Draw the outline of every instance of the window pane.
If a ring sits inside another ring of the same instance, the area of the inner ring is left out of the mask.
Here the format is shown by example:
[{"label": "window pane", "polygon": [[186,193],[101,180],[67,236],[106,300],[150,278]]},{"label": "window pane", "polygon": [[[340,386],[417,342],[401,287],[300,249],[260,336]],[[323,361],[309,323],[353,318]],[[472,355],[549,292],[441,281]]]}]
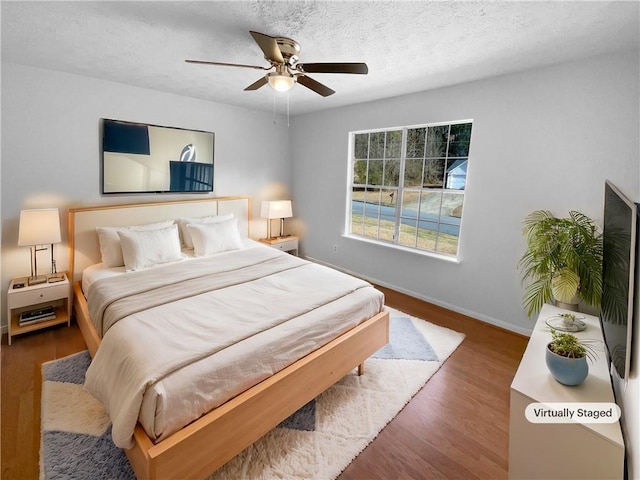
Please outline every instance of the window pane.
[{"label": "window pane", "polygon": [[370,141],[369,158],[382,159],[384,155],[385,132],[375,132],[370,134]]},{"label": "window pane", "polygon": [[363,226],[363,216],[355,213],[356,212],[352,212],[351,219],[351,223],[350,230],[351,228],[351,233],[362,235],[364,231]]},{"label": "window pane", "polygon": [[433,160],[425,160],[424,176],[423,185],[425,188],[438,187],[444,187],[445,159],[435,159]]},{"label": "window pane", "polygon": [[423,159],[407,159],[405,162],[405,166],[404,185],[408,187],[418,186],[422,186],[423,170]]},{"label": "window pane", "polygon": [[459,227],[454,227],[442,224],[440,226],[440,232],[437,239],[437,245],[436,250],[437,252],[449,255],[456,255],[458,249],[459,231]]},{"label": "window pane", "polygon": [[403,190],[402,206],[401,215],[405,218],[417,219],[418,215],[418,209],[420,201],[420,191]]},{"label": "window pane", "polygon": [[393,189],[382,189],[380,192],[380,220],[379,237],[380,239],[393,242],[394,238],[396,220],[397,202],[397,190]]},{"label": "window pane", "polygon": [[443,193],[442,200],[442,205],[440,213],[442,222],[459,225],[462,212],[464,196],[463,194],[451,193]]},{"label": "window pane", "polygon": [[451,159],[447,161],[446,180],[446,188],[450,189],[465,190],[466,182],[468,159],[466,158],[462,158],[460,159]]},{"label": "window pane", "polygon": [[392,216],[395,218],[396,213],[397,199],[397,189],[382,189],[381,192],[381,197],[380,204],[388,210],[383,210],[383,214]]},{"label": "window pane", "polygon": [[367,160],[355,160],[353,168],[353,184],[366,184],[367,164]]},{"label": "window pane", "polygon": [[379,221],[377,217],[373,218],[373,217],[366,216],[364,222],[364,235],[371,238],[376,239],[378,238],[378,223]]},{"label": "window pane", "polygon": [[380,209],[380,189],[374,189],[367,189],[365,192],[363,213],[364,217],[363,224],[364,222],[364,235],[376,239],[378,238],[378,228]]},{"label": "window pane", "polygon": [[434,191],[427,190],[422,192],[420,204],[420,220],[426,220],[437,221],[441,206],[442,192],[438,190]]},{"label": "window pane", "polygon": [[379,235],[379,239],[391,242],[393,242],[394,238],[395,228],[395,217],[381,216],[380,221]]},{"label": "window pane", "polygon": [[386,133],[386,137],[385,158],[389,159],[391,158],[398,159],[401,157],[402,137],[402,130],[397,130],[395,131],[391,131]]},{"label": "window pane", "polygon": [[352,211],[351,218],[350,228],[349,232],[353,234],[360,235],[362,235],[361,222],[361,217],[357,215],[355,215]]},{"label": "window pane", "polygon": [[369,160],[368,165],[368,172],[367,185],[382,185],[383,165],[383,160]]},{"label": "window pane", "polygon": [[439,232],[437,244],[437,252],[450,255],[456,255],[458,249],[460,230],[460,216],[461,218],[464,195],[456,193],[443,193],[442,205],[440,217]]},{"label": "window pane", "polygon": [[356,134],[354,144],[354,159],[364,159],[368,158],[368,144],[369,134],[367,133],[365,134]]},{"label": "window pane", "polygon": [[377,217],[378,215],[380,199],[380,189],[367,189],[365,192],[365,196],[364,200],[366,204],[366,210],[365,212],[367,216],[373,215],[373,216]]},{"label": "window pane", "polygon": [[352,210],[357,210],[357,213],[362,213],[363,204],[365,196],[365,189],[360,187],[354,187],[351,192]]},{"label": "window pane", "polygon": [[419,128],[417,129],[408,129],[407,134],[407,139],[406,158],[424,158],[424,151],[426,128]]},{"label": "window pane", "polygon": [[445,157],[448,139],[449,125],[440,125],[442,126],[428,127],[427,137],[426,158],[434,158]]},{"label": "window pane", "polygon": [[472,123],[467,123],[463,124],[452,125],[451,128],[449,143],[449,151],[448,153],[450,157],[465,157],[469,155],[469,149]]},{"label": "window pane", "polygon": [[400,160],[385,160],[384,180],[383,184],[386,186],[398,186],[399,182]]},{"label": "window pane", "polygon": [[410,219],[404,219],[404,217],[401,221],[400,230],[400,234],[398,243],[401,245],[411,247],[416,247],[417,235],[417,221]]},{"label": "window pane", "polygon": [[419,221],[418,228],[417,247],[423,249],[435,251],[436,244],[437,230],[437,224],[432,222]]},{"label": "window pane", "polygon": [[364,189],[358,188],[353,188],[351,196],[351,224],[350,229],[351,233],[361,234],[363,233],[363,229],[364,193]]}]

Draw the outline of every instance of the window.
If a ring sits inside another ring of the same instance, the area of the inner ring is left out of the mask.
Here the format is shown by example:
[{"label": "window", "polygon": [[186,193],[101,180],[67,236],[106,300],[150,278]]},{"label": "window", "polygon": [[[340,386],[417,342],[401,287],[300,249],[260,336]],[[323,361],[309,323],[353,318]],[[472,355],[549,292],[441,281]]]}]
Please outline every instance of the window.
[{"label": "window", "polygon": [[379,131],[351,132],[351,160],[350,196],[348,203],[351,235],[449,256],[457,256],[460,232],[460,223],[464,200],[472,125],[472,121],[464,121],[407,127]]}]

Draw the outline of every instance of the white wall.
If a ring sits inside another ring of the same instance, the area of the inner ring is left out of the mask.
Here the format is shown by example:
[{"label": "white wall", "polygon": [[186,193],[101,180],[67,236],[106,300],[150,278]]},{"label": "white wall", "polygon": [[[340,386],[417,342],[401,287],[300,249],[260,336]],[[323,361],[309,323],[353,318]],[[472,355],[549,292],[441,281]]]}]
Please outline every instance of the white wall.
[{"label": "white wall", "polygon": [[[127,196],[101,195],[100,166],[99,118],[111,118],[215,132],[214,196],[248,194],[253,196],[254,234],[264,237],[267,223],[258,218],[261,199],[288,198],[290,189],[289,130],[281,116],[274,125],[272,113],[262,112],[142,89],[91,78],[11,64],[2,63],[2,163],[1,204],[2,226],[2,304],[6,299],[6,287],[13,276],[29,275],[29,255],[27,247],[17,247],[19,211],[26,208],[60,207],[64,242],[55,246],[59,269],[66,269],[68,260],[66,225],[66,211],[71,206],[93,205],[105,203],[123,203],[197,197],[201,195],[133,195]],[[44,269],[48,267],[46,252],[39,258]],[[6,326],[6,311],[2,309],[2,324]]]},{"label": "white wall", "polygon": [[[435,90],[297,117],[292,122],[291,150],[294,196],[304,236],[300,246],[303,254],[459,312],[518,332],[529,333],[533,325],[521,304],[523,290],[517,265],[526,245],[520,231],[522,219],[533,210],[548,209],[563,217],[571,210],[579,210],[602,224],[604,181],[609,178],[629,197],[640,202],[639,89],[640,82],[638,52],[633,51]],[[388,248],[344,237],[349,131],[456,120],[474,119],[460,250],[462,259],[459,264]],[[638,404],[638,342],[635,344],[634,376],[624,400],[628,418],[623,421],[630,450],[630,462],[636,479],[640,474],[637,416]]]}]

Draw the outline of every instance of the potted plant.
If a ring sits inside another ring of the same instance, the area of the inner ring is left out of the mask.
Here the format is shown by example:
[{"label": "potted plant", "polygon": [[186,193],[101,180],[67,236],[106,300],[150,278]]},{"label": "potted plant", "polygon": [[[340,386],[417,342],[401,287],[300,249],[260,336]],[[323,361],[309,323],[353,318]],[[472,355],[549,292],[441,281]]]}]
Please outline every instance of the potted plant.
[{"label": "potted plant", "polygon": [[554,299],[559,307],[577,311],[577,303],[581,301],[596,308],[600,306],[602,287],[602,261],[603,243],[602,232],[590,218],[579,212],[571,211],[569,218],[557,218],[550,211],[540,210],[531,213],[525,218],[523,232],[527,239],[527,248],[518,265],[523,271],[523,283],[531,279],[525,290],[524,303],[529,316],[539,311],[544,303],[550,302]]},{"label": "potted plant", "polygon": [[588,367],[587,358],[593,361],[594,357],[592,346],[580,341],[575,335],[568,333],[560,333],[552,328],[552,341],[547,345],[545,361],[554,378],[559,382],[565,385],[572,386],[578,385],[584,381],[588,374]]}]

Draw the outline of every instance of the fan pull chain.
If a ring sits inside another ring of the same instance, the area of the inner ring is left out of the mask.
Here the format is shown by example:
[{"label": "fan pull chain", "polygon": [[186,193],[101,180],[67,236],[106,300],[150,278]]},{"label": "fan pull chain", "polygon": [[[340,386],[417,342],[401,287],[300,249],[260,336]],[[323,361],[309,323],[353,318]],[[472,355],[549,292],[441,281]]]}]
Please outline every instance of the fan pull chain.
[{"label": "fan pull chain", "polygon": [[[290,125],[290,97],[289,92],[286,92],[287,117],[287,126],[289,129]],[[276,99],[277,93],[274,89],[273,96],[273,123],[275,126],[277,122],[276,119]]]},{"label": "fan pull chain", "polygon": [[273,123],[275,126],[276,122],[276,93],[274,89],[273,94]]}]

